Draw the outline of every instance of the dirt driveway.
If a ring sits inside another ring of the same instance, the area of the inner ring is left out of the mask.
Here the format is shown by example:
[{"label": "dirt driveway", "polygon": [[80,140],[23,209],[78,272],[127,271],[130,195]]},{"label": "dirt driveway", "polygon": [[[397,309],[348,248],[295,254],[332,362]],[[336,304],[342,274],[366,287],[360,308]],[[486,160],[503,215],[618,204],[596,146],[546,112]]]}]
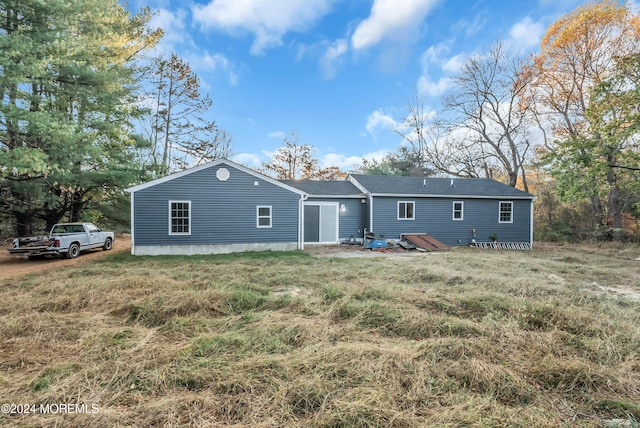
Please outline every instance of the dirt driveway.
[{"label": "dirt driveway", "polygon": [[[48,258],[41,260],[35,260],[31,261],[25,256],[10,256],[6,250],[7,246],[3,246],[0,250],[0,280],[35,272],[40,272],[80,263],[88,262],[98,257],[100,257],[109,253],[101,250],[94,250],[83,253],[76,259],[67,259],[63,257],[57,258]],[[112,251],[130,251],[131,245],[130,235],[117,234]]]}]

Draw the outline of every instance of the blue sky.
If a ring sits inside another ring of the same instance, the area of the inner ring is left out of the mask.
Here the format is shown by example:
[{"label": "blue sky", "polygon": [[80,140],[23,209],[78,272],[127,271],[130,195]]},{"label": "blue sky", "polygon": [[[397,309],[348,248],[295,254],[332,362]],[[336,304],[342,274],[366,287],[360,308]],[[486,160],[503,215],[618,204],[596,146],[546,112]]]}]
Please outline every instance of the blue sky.
[{"label": "blue sky", "polygon": [[548,25],[583,2],[579,0],[215,0],[180,1],[158,0],[132,0],[132,10],[146,5],[158,12],[151,25],[163,28],[165,36],[156,50],[169,54],[173,51],[188,62],[201,79],[202,89],[215,100],[210,113],[219,126],[233,135],[233,160],[255,168],[282,144],[282,138],[293,131],[299,135],[299,143],[312,145],[322,166],[338,166],[348,173],[364,158],[380,158],[397,148],[402,140],[390,130],[395,124],[402,123],[409,100],[419,94],[425,97],[427,108],[438,109],[440,96],[450,87],[451,79],[467,58],[486,51],[498,40],[519,54],[535,52]]}]

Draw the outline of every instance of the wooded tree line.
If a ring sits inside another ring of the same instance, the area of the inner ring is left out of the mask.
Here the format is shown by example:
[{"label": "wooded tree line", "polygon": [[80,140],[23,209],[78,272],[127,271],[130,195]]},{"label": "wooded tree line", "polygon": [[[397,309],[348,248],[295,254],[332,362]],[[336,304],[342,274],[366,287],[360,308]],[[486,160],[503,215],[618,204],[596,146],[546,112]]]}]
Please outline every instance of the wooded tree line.
[{"label": "wooded tree line", "polygon": [[[606,0],[587,4],[562,17],[547,29],[538,54],[528,57],[519,57],[510,53],[499,42],[487,52],[469,58],[452,82],[452,87],[442,98],[442,111],[434,112],[425,108],[425,98],[418,96],[408,104],[406,119],[394,129],[406,143],[382,162],[365,162],[365,170],[405,174],[415,170],[464,177],[491,177],[538,195],[536,207],[538,233],[546,238],[590,236],[621,239],[624,214],[640,215],[640,152],[638,128],[640,124],[640,19],[626,3]],[[398,158],[406,164],[398,169]]]},{"label": "wooded tree line", "polygon": [[[154,59],[149,53],[162,37],[162,31],[148,29],[152,13],[148,8],[133,15],[116,0],[0,0],[0,237],[48,229],[55,221],[88,219],[127,225],[129,212],[124,187],[231,153],[231,136],[206,116],[213,99],[200,91],[200,81],[189,65],[173,52]],[[579,7],[549,26],[536,56],[518,57],[500,44],[468,59],[455,77],[439,111],[426,108],[427,99],[418,95],[408,103],[406,117],[394,130],[405,143],[381,161],[366,160],[359,172],[427,176],[492,177],[540,196],[536,206],[538,232],[551,239],[587,233],[616,234],[626,213],[640,213],[640,148],[638,144],[640,56],[640,19],[626,3],[604,0]],[[299,143],[299,136],[292,132],[261,170],[279,178],[339,179],[345,174],[337,168],[320,168],[310,146]]]}]

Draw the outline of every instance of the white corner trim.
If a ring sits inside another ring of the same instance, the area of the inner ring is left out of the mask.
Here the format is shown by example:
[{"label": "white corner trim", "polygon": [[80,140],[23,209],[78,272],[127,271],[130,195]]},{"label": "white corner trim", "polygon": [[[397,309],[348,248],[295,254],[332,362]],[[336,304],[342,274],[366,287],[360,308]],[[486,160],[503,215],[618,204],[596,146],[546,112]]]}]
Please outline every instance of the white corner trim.
[{"label": "white corner trim", "polygon": [[134,193],[131,193],[130,206],[130,225],[131,247],[131,255],[135,255],[135,250],[136,246],[135,243],[135,212],[134,208],[135,204],[134,199]]}]

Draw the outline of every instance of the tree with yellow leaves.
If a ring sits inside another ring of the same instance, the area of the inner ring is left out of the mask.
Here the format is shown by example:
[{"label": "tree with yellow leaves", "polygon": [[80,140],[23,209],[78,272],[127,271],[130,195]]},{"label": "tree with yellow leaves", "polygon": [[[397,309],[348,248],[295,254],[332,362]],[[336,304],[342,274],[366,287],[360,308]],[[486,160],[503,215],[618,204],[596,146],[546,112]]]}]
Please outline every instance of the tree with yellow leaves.
[{"label": "tree with yellow leaves", "polygon": [[546,143],[546,157],[558,182],[560,196],[569,200],[589,199],[597,226],[605,226],[609,217],[613,217],[613,227],[619,227],[621,214],[632,196],[634,179],[630,175],[638,165],[637,125],[638,81],[629,74],[637,69],[640,46],[640,17],[632,12],[629,6],[612,0],[588,3],[562,17],[549,27],[542,41],[540,53],[534,59],[532,64],[524,69],[523,76],[533,82],[529,86],[529,96],[534,100],[538,117],[548,128],[553,143]]}]

